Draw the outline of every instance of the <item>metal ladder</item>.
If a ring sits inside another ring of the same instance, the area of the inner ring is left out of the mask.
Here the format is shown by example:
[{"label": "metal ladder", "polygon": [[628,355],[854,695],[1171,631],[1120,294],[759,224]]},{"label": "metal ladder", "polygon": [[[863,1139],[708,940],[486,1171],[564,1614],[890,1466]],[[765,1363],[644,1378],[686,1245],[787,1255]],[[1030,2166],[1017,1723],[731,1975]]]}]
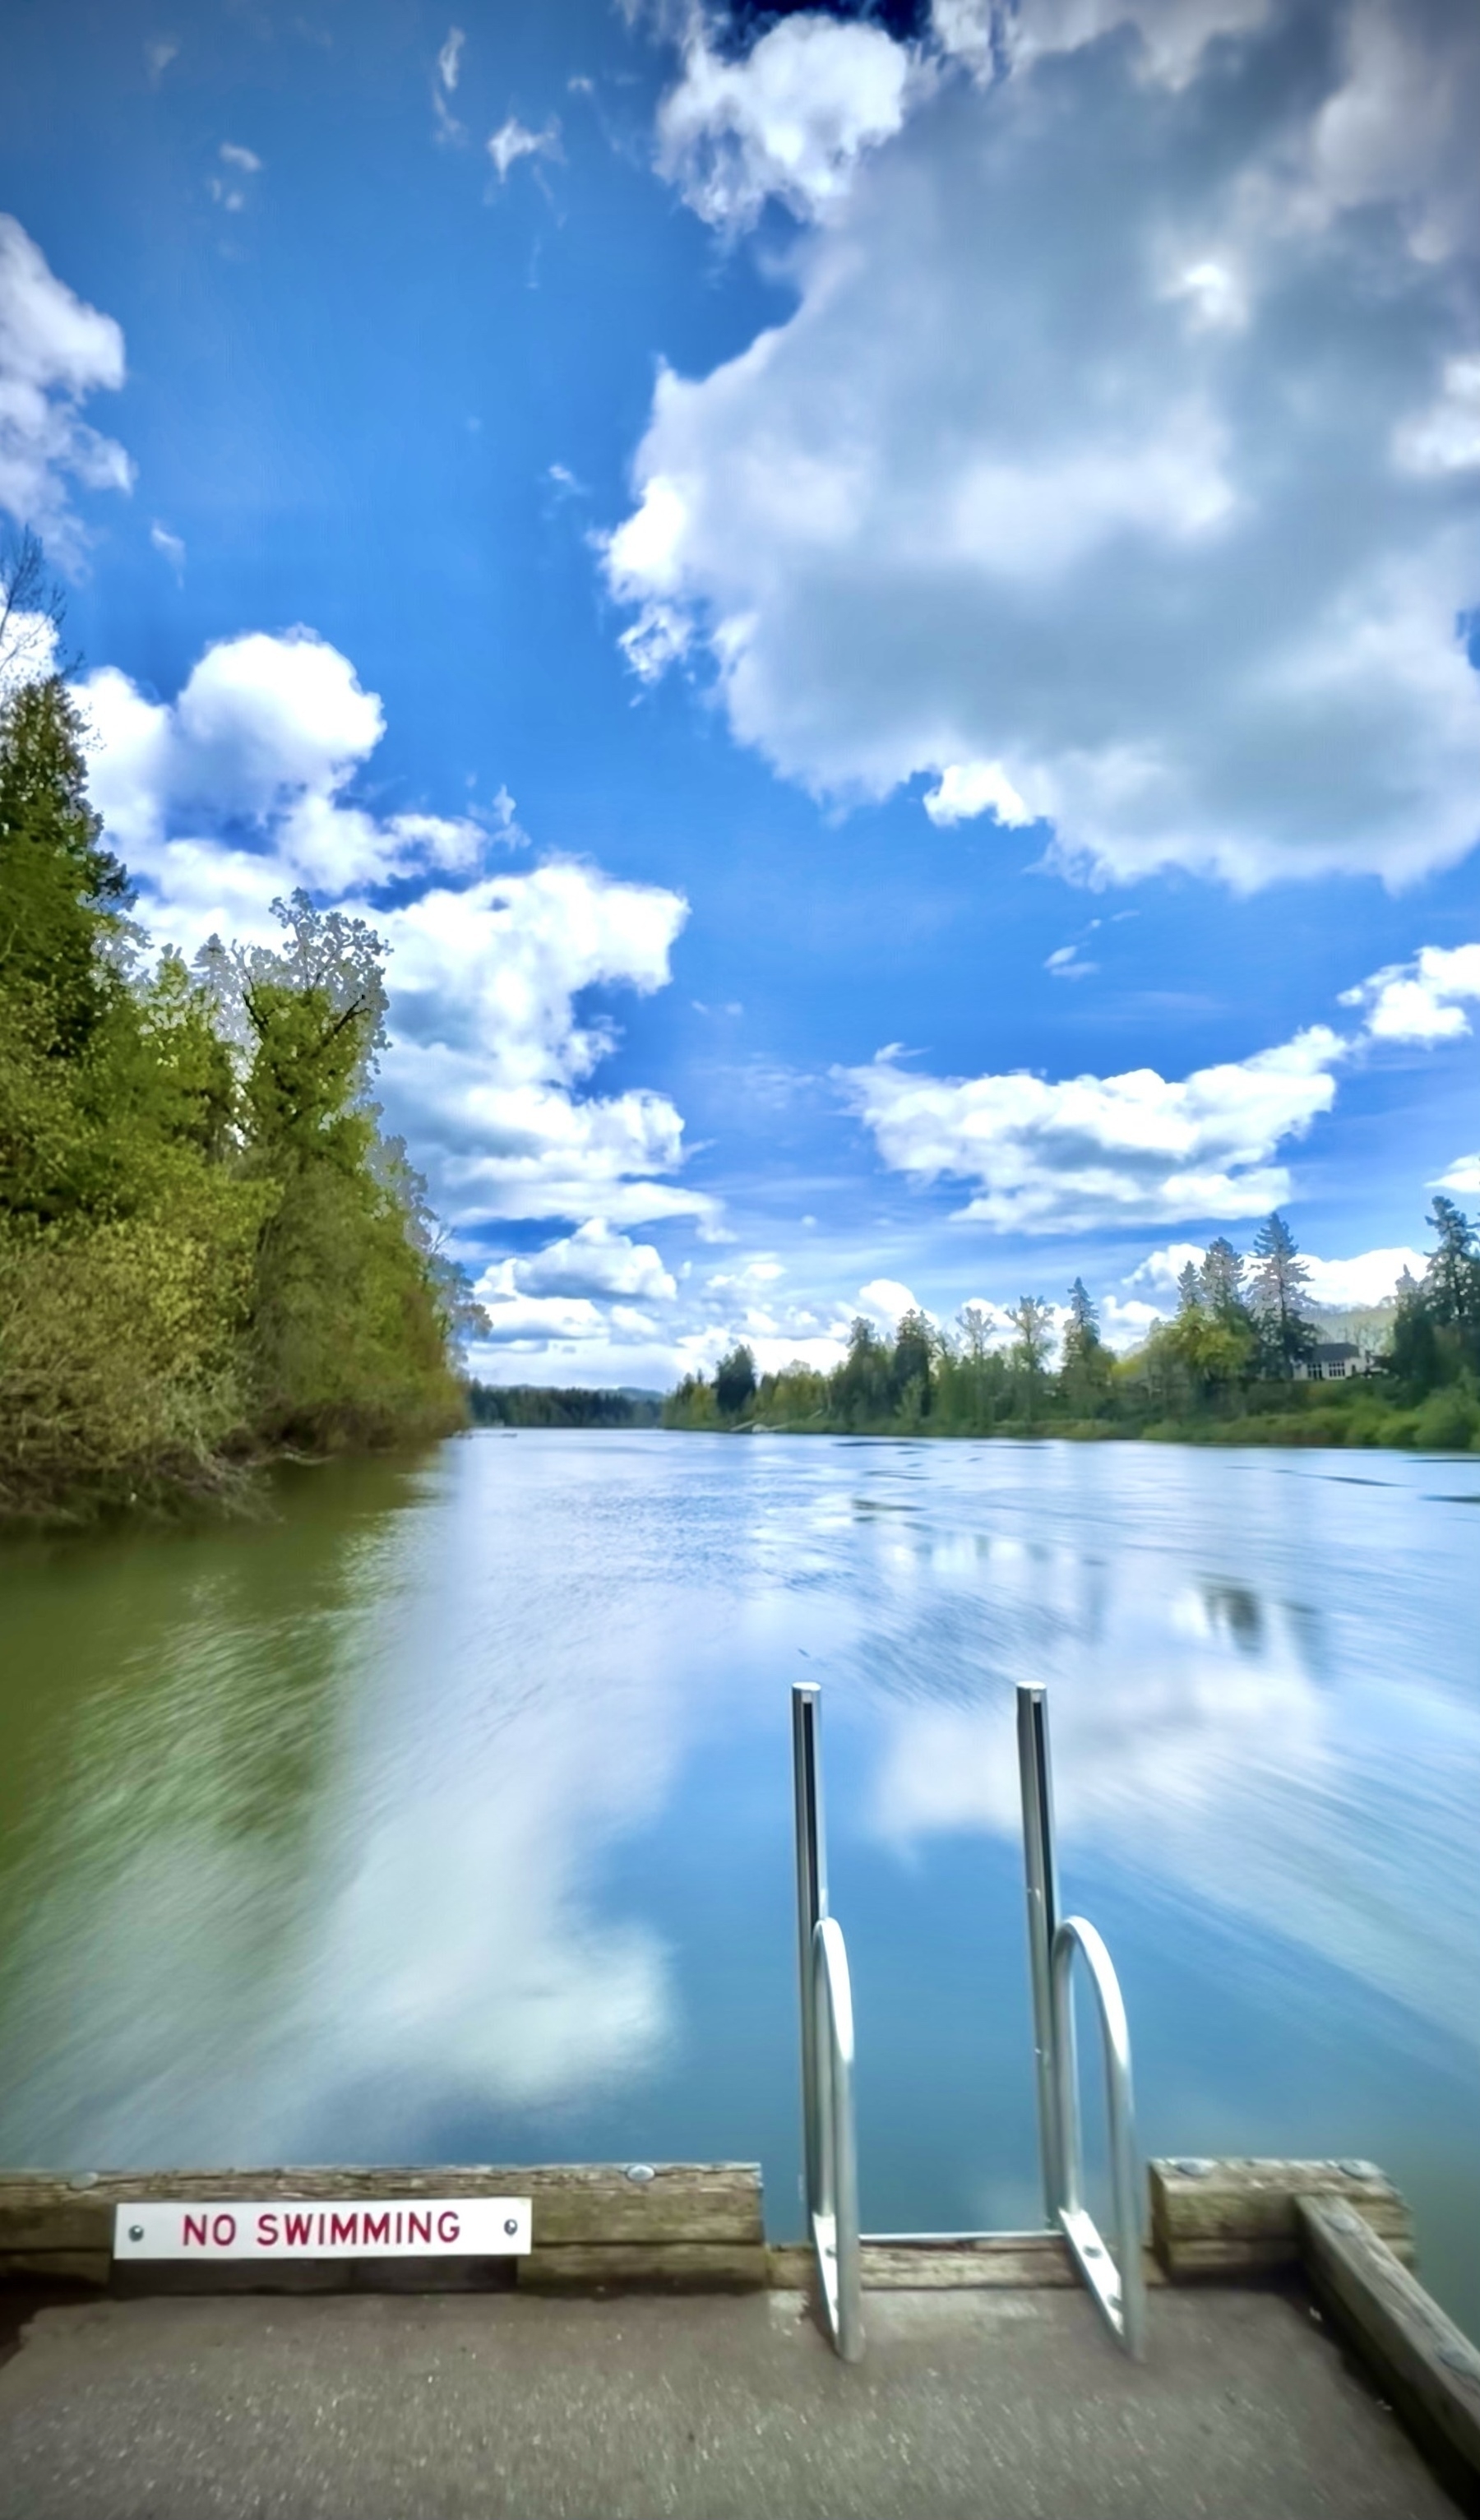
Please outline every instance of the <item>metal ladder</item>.
[{"label": "metal ladder", "polygon": [[[1016,1708],[1039,2128],[1048,2231],[1062,2235],[1078,2272],[1119,2343],[1137,2361],[1144,2355],[1145,2298],[1142,2249],[1142,2186],[1137,2146],[1129,2030],[1118,1981],[1104,1942],[1087,1918],[1059,1917],[1047,1698],[1043,1686],[1019,1684]],[[820,1741],[821,1687],[807,1682],[791,1688],[804,2147],[804,2195],[826,2323],[840,2359],[856,2362],[863,2354],[862,2247],[870,2242],[944,2242],[1026,2236],[987,2232],[863,2234],[859,2227],[854,2019],[845,1941],[829,1902]],[[1103,2050],[1116,2249],[1113,2255],[1084,2205],[1082,2127],[1072,2002],[1072,1974],[1076,1953],[1086,1964],[1096,2002]]]}]

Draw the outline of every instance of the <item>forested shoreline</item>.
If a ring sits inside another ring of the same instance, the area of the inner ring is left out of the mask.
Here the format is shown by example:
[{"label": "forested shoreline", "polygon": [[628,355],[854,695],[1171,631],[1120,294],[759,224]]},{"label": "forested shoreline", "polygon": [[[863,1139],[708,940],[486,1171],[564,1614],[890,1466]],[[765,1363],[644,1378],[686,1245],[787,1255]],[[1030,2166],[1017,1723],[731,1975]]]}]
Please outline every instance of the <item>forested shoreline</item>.
[{"label": "forested shoreline", "polygon": [[303,893],[274,907],[284,932],[277,950],[210,942],[190,967],[174,952],[147,959],[126,870],[107,848],[85,786],[85,730],[61,676],[14,677],[0,707],[0,1522],[84,1521],[118,1508],[244,1499],[255,1465],[289,1451],[318,1455],[437,1436],[467,1422],[455,1347],[470,1307],[460,1274],[440,1256],[434,1221],[401,1146],[381,1133],[371,1088],[384,1025],[383,948],[365,922],[316,910]]},{"label": "forested shoreline", "polygon": [[1113,1355],[1100,1337],[1097,1311],[1080,1279],[1072,1285],[1055,1365],[1053,1308],[1032,1295],[1008,1310],[1013,1337],[1002,1345],[983,1307],[967,1305],[948,1330],[919,1310],[904,1315],[892,1335],[861,1317],[853,1321],[846,1357],[830,1373],[799,1364],[758,1375],[752,1351],[742,1342],[720,1360],[713,1376],[688,1375],[663,1406],[665,1427],[956,1437],[1033,1436],[1232,1444],[1371,1446],[1480,1451],[1480,1236],[1450,1198],[1438,1194],[1428,1220],[1437,1238],[1421,1282],[1406,1276],[1396,1291],[1388,1345],[1366,1372],[1338,1381],[1299,1378],[1322,1334],[1305,1292],[1310,1273],[1282,1217],[1268,1218],[1246,1258],[1222,1237],[1181,1274],[1178,1313],[1128,1356]]}]

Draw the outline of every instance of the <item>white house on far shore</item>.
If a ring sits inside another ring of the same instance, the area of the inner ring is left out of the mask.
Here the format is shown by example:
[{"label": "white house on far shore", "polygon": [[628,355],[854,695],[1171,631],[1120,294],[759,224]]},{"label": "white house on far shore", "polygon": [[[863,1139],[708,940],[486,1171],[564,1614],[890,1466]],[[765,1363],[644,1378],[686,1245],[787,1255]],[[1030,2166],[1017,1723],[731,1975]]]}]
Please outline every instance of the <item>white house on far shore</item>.
[{"label": "white house on far shore", "polygon": [[1357,1345],[1348,1341],[1317,1342],[1308,1358],[1296,1362],[1294,1372],[1296,1379],[1342,1379],[1368,1373],[1372,1370],[1373,1358]]}]

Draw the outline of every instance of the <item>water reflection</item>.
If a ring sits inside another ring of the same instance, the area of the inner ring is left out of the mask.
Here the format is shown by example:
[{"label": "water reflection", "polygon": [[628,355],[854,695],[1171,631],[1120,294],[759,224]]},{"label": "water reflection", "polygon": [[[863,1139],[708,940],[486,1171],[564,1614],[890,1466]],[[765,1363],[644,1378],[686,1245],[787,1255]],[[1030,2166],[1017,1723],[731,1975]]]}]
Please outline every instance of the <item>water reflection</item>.
[{"label": "water reflection", "polygon": [[1065,1890],[1108,1930],[1131,2000],[1147,2139],[1177,2150],[1355,2151],[1382,2159],[1430,2210],[1427,2271],[1463,2316],[1480,2317],[1462,2233],[1480,2223],[1470,2134],[1480,2063],[1480,1687],[1472,1612],[1470,1516],[1427,1490],[1431,1464],[1394,1461],[1368,1485],[1319,1457],[1181,1454],[1156,1448],[927,1445],[527,1434],[464,1440],[412,1468],[345,1466],[287,1480],[278,1521],[236,1534],[24,1551],[0,1560],[0,2158],[53,2163],[760,2155],[776,2228],[785,2228],[796,2168],[786,1684],[799,1675],[825,1682],[835,1900],[848,1927],[860,2010],[866,2214],[880,2227],[1021,2220],[1033,2211],[1034,2154],[1022,1946],[1012,1686],[1050,1683]]}]

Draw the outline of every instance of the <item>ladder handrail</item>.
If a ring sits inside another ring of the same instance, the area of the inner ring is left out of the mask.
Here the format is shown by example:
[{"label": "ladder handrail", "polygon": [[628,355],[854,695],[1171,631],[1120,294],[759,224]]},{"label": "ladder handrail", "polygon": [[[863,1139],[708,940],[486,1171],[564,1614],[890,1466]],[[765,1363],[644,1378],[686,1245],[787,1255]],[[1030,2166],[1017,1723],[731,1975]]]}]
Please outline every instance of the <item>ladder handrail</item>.
[{"label": "ladder handrail", "polygon": [[825,1915],[816,1924],[813,1947],[813,1979],[817,2072],[811,2092],[818,2176],[809,2215],[826,2315],[839,2357],[856,2362],[863,2355],[862,2289],[854,2090],[854,2033],[850,1978],[842,1931],[834,1918]]},{"label": "ladder handrail", "polygon": [[822,1785],[819,1686],[803,1682],[792,1687],[793,1778],[796,1832],[797,1913],[804,2147],[803,2190],[808,2233],[817,2261],[823,2309],[835,2349],[843,2361],[856,2362],[864,2352],[854,2082],[854,2026],[850,1977],[841,1927],[830,1913]]},{"label": "ladder handrail", "polygon": [[[1129,2027],[1118,1979],[1103,1940],[1088,1919],[1072,1915],[1056,1925],[1052,1950],[1054,2118],[1057,2146],[1057,2219],[1078,2268],[1113,2332],[1135,2360],[1144,2360],[1145,2347],[1145,2296],[1141,2205]],[[1112,2256],[1083,2202],[1083,2151],[1080,2101],[1073,2036],[1072,1972],[1076,1950],[1084,1958],[1095,1995],[1103,2049],[1113,2208],[1119,2264]]]}]

